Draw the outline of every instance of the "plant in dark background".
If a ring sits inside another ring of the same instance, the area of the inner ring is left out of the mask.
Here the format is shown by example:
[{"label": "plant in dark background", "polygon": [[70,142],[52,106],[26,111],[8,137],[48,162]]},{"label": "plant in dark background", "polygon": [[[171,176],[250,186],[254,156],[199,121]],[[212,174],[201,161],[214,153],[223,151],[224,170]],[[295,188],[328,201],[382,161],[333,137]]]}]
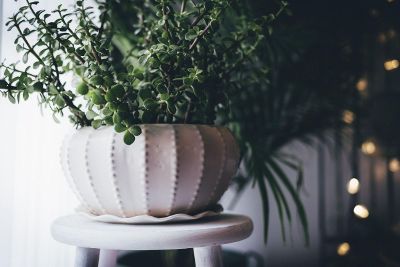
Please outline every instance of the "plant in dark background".
[{"label": "plant in dark background", "polygon": [[[37,92],[41,103],[49,107],[55,115],[70,111],[69,117],[76,126],[91,126],[113,125],[116,132],[124,132],[124,141],[130,145],[141,132],[139,123],[198,123],[226,125],[233,131],[242,149],[243,167],[235,180],[240,191],[252,182],[258,186],[262,197],[266,238],[268,232],[270,191],[277,205],[282,226],[282,234],[285,238],[285,224],[294,220],[288,203],[293,200],[308,243],[308,230],[306,214],[299,193],[303,178],[300,158],[279,152],[282,147],[295,140],[312,143],[311,135],[322,135],[325,129],[341,126],[342,115],[356,95],[354,84],[356,78],[345,74],[355,64],[345,52],[342,56],[326,58],[326,54],[337,55],[339,50],[346,52],[346,46],[339,42],[331,42],[332,37],[321,28],[309,27],[306,17],[297,16],[298,4],[292,3],[293,17],[286,7],[286,2],[242,1],[215,0],[211,1],[132,0],[126,1],[97,1],[98,11],[83,1],[77,1],[74,11],[70,12],[62,6],[50,13],[37,9],[38,2],[28,1],[8,22],[9,29],[17,30],[19,34],[15,42],[17,50],[23,54],[23,63],[33,62],[25,69],[13,64],[2,64],[4,79],[0,80],[1,92],[14,103]],[[73,72],[81,80],[74,90],[63,78],[66,72]],[[283,170],[283,165],[298,171],[297,182],[293,182]]]}]

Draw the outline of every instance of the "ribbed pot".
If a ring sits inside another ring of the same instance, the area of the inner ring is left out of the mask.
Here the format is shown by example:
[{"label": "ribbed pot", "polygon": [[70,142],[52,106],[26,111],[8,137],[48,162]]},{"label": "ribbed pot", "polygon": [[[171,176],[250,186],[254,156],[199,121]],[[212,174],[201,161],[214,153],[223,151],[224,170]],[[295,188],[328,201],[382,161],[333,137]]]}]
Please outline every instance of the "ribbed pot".
[{"label": "ribbed pot", "polygon": [[150,124],[141,126],[142,132],[130,146],[124,144],[122,134],[116,134],[112,127],[105,127],[95,130],[91,128],[83,128],[75,132],[65,140],[61,153],[61,160],[65,174],[74,192],[84,207],[96,215],[110,214],[122,217],[131,217],[144,214],[160,217],[178,213],[193,214],[206,210],[216,204],[229,185],[231,178],[237,170],[239,159],[239,148],[231,132],[226,128],[217,126],[174,124]]}]

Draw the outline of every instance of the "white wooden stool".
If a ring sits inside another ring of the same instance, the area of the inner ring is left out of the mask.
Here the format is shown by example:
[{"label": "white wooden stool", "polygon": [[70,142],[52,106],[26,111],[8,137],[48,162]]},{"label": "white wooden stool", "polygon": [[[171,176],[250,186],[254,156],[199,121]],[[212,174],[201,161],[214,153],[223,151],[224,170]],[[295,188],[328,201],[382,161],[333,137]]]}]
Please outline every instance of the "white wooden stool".
[{"label": "white wooden stool", "polygon": [[182,223],[134,225],[106,223],[92,221],[81,215],[76,214],[59,218],[52,224],[52,235],[58,241],[67,244],[77,246],[77,251],[75,267],[115,267],[117,255],[119,250],[163,250],[193,248],[195,257],[196,267],[222,267],[221,244],[231,243],[245,239],[251,234],[253,227],[251,219],[241,215],[225,214],[204,218],[200,220]]}]

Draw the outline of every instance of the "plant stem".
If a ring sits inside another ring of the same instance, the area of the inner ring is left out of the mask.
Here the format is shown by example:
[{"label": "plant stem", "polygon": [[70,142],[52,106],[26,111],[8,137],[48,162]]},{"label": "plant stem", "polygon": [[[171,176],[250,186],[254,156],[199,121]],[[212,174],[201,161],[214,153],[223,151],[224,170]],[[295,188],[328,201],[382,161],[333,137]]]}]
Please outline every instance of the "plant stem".
[{"label": "plant stem", "polygon": [[[28,0],[26,0],[27,5],[28,3],[29,8],[37,21],[38,21],[39,24],[43,26],[46,31],[50,34],[53,35],[53,32],[48,27],[37,14],[34,9],[33,10],[32,3]],[[73,53],[83,65],[85,62],[85,61],[75,50]],[[74,37],[77,39],[79,39],[77,35],[71,31],[69,27],[64,21],[64,23],[70,32],[72,32]],[[59,37],[58,32],[56,38],[62,45],[62,41],[64,41]]]},{"label": "plant stem", "polygon": [[29,48],[29,52],[33,55],[34,55],[37,60],[43,65],[45,66],[45,63],[43,61],[33,48],[29,42],[26,38],[21,29],[17,21],[16,15],[14,15],[13,20],[15,24],[17,30],[24,42],[27,46]]},{"label": "plant stem", "polygon": [[206,27],[195,39],[189,47],[189,51],[191,51],[197,44],[203,36],[207,33],[211,26],[213,21],[210,21]]},{"label": "plant stem", "polygon": [[36,77],[37,76],[33,74],[25,71],[22,71],[14,67],[15,68],[12,68],[8,66],[7,66],[2,63],[1,65],[0,63],[0,68],[5,67],[3,68],[8,69],[14,71],[15,71],[22,74],[22,73],[26,73],[28,75],[32,77]]},{"label": "plant stem", "polygon": [[191,24],[191,26],[192,28],[198,24],[203,18],[205,16],[206,12],[204,12],[197,17],[196,18]]},{"label": "plant stem", "polygon": [[185,11],[187,3],[187,0],[183,0],[181,5],[180,12],[181,14]]},{"label": "plant stem", "polygon": [[165,19],[164,20],[164,28],[168,35],[169,39],[173,42],[174,40],[169,28],[169,24],[168,17],[166,11],[165,5],[163,5],[162,9],[163,15]]},{"label": "plant stem", "polygon": [[97,39],[101,38],[101,36],[103,32],[105,24],[107,18],[106,13],[108,11],[106,11],[102,14],[101,23],[97,36]]},{"label": "plant stem", "polygon": [[187,107],[185,114],[184,122],[185,124],[188,123],[189,119],[190,121],[190,117],[191,113],[190,115],[191,110],[192,102],[190,101]]}]

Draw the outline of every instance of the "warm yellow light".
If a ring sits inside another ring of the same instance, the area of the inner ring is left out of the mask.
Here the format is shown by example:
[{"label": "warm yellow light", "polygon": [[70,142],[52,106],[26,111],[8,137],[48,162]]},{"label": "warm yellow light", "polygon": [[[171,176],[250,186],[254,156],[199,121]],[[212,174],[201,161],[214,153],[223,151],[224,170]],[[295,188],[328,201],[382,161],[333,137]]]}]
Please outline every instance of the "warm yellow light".
[{"label": "warm yellow light", "polygon": [[386,43],[387,39],[386,35],[384,34],[386,33],[380,33],[378,36],[378,42],[382,44]]},{"label": "warm yellow light", "polygon": [[354,178],[352,178],[347,184],[347,190],[349,194],[354,194],[358,193],[360,185],[360,183],[358,179]]},{"label": "warm yellow light", "polygon": [[389,170],[392,172],[396,172],[400,171],[400,161],[396,158],[392,159],[391,159],[389,163]]},{"label": "warm yellow light", "polygon": [[394,59],[393,60],[389,60],[384,63],[384,68],[388,71],[390,71],[398,68],[400,64],[398,60]]},{"label": "warm yellow light", "polygon": [[396,0],[387,0],[388,3],[392,3]]},{"label": "warm yellow light", "polygon": [[340,244],[339,244],[337,248],[337,254],[340,256],[344,256],[348,254],[350,250],[350,244],[348,242],[344,242]]},{"label": "warm yellow light", "polygon": [[357,90],[361,92],[366,90],[368,85],[368,81],[364,78],[363,78],[359,80],[356,85]]},{"label": "warm yellow light", "polygon": [[355,115],[352,111],[346,110],[343,112],[343,116],[342,118],[345,123],[350,124],[354,121],[355,117]]},{"label": "warm yellow light", "polygon": [[371,155],[375,153],[376,151],[376,146],[374,142],[370,141],[367,141],[362,144],[361,149],[364,154]]},{"label": "warm yellow light", "polygon": [[354,214],[358,217],[362,219],[364,219],[368,217],[369,216],[369,212],[367,208],[365,206],[361,205],[356,205],[353,210]]}]

